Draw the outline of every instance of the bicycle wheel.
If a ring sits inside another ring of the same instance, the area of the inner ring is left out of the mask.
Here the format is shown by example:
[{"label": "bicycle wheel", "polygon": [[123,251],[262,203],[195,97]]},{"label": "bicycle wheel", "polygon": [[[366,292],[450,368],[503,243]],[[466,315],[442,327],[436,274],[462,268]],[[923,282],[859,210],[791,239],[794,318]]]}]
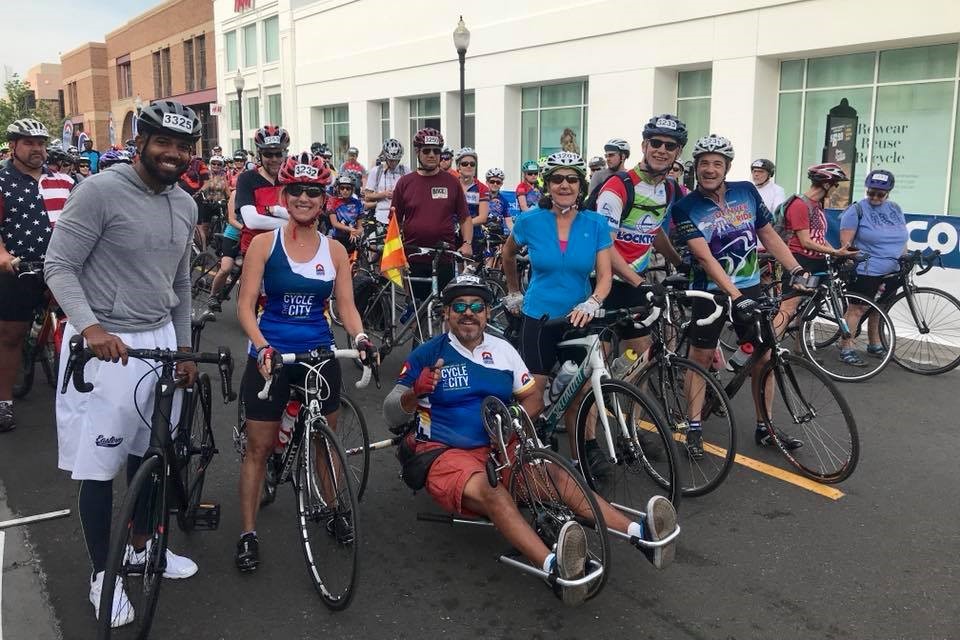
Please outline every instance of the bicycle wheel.
[{"label": "bicycle wheel", "polygon": [[[679,458],[682,468],[682,491],[684,496],[701,496],[714,490],[723,482],[732,467],[736,451],[736,423],[732,407],[726,393],[715,377],[696,363],[684,358],[671,357],[668,362],[661,362],[656,366],[649,367],[637,383],[639,388],[647,390],[660,404],[681,454]],[[689,404],[695,398],[688,398],[687,391],[691,377],[699,379],[701,410],[701,452],[688,447],[689,424],[691,419]]]},{"label": "bicycle wheel", "polygon": [[[633,385],[619,380],[605,380],[601,386],[602,400],[610,427],[616,461],[611,463],[603,427],[596,408],[597,400],[592,391],[587,394],[578,410],[577,425],[578,456],[580,467],[590,486],[615,507],[630,515],[637,515],[645,509],[648,501],[654,494],[665,495],[678,510],[682,492],[678,454],[674,438],[656,402]],[[607,458],[606,464],[591,468],[585,444],[588,434],[595,435],[597,444]]]},{"label": "bicycle wheel", "polygon": [[349,606],[356,589],[359,542],[357,526],[358,508],[356,489],[340,442],[323,420],[316,420],[307,425],[294,488],[296,496],[301,539],[309,575],[324,604],[332,610],[341,610]]},{"label": "bicycle wheel", "polygon": [[368,479],[370,455],[368,430],[364,415],[358,403],[341,390],[341,403],[337,418],[336,433],[339,440],[343,447],[349,463],[349,467],[357,490],[357,497],[358,501],[362,500]]},{"label": "bicycle wheel", "polygon": [[201,373],[191,389],[186,390],[175,445],[175,449],[178,460],[180,478],[186,493],[187,502],[177,512],[179,525],[182,530],[189,531],[195,527],[196,515],[201,500],[207,469],[216,451],[211,422],[211,384],[209,376],[205,373]]},{"label": "bicycle wheel", "polygon": [[[754,392],[762,408],[763,419],[777,446],[790,463],[805,476],[819,482],[829,484],[841,482],[850,476],[856,467],[859,457],[859,438],[856,423],[849,406],[832,381],[817,367],[806,359],[790,354],[782,354],[779,365],[771,358],[755,381]],[[792,451],[785,448],[779,438],[777,429],[803,441],[803,446]],[[773,390],[774,397],[768,401],[769,389]],[[772,403],[772,416],[765,408]]]},{"label": "bicycle wheel", "polygon": [[604,566],[603,575],[588,587],[587,598],[593,597],[601,591],[609,575],[610,569],[610,554],[607,528],[595,496],[580,474],[560,455],[550,450],[541,448],[529,449],[524,448],[520,457],[512,464],[509,482],[509,491],[521,512],[548,548],[554,548],[560,530],[567,521],[576,520],[582,525],[586,534],[588,558]]},{"label": "bicycle wheel", "polygon": [[214,278],[219,268],[219,262],[214,254],[206,251],[200,253],[193,258],[190,271],[191,275],[191,297],[196,300],[202,297],[210,295]]},{"label": "bicycle wheel", "polygon": [[908,297],[905,291],[899,292],[891,301],[886,309],[896,331],[896,345],[893,355],[894,362],[906,370],[923,375],[935,375],[949,371],[960,365],[960,301],[946,292],[932,288],[919,287],[912,289],[912,295]]},{"label": "bicycle wheel", "polygon": [[21,365],[16,377],[12,390],[12,395],[14,399],[22,399],[31,391],[35,376],[35,372],[36,346],[31,339],[26,339],[24,343],[21,360]]},{"label": "bicycle wheel", "polygon": [[[799,329],[801,350],[811,363],[832,379],[847,382],[859,382],[872,378],[882,371],[890,361],[895,351],[896,340],[894,327],[888,315],[872,301],[857,294],[845,294],[841,311],[845,313],[852,303],[868,308],[857,327],[850,327],[853,349],[864,356],[865,366],[855,366],[847,364],[840,359],[841,324],[845,319],[838,317],[829,301],[823,301],[815,313],[804,313]],[[868,318],[875,314],[878,319],[884,350],[882,354],[868,356],[867,347],[869,343]]]},{"label": "bicycle wheel", "polygon": [[[122,588],[127,597],[126,602],[112,617],[121,619],[130,616],[132,610],[134,636],[143,640],[148,637],[157,605],[165,563],[169,514],[166,501],[166,481],[163,459],[157,455],[144,460],[129,485],[117,520],[113,523],[100,601],[97,637],[101,640],[111,639],[112,605],[116,588]],[[141,547],[143,551],[138,553],[133,549]]]}]

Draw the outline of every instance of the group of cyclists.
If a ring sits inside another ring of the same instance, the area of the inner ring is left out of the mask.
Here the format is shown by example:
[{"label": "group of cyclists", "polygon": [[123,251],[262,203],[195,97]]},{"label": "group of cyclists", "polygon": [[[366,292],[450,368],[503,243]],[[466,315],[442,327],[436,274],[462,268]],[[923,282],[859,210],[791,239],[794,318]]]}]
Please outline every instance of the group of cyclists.
[{"label": "group of cyclists", "polygon": [[[427,493],[448,512],[487,517],[533,566],[567,581],[584,577],[587,539],[578,521],[566,522],[554,548],[547,548],[521,516],[504,486],[491,487],[483,473],[490,442],[481,422],[480,405],[488,395],[519,404],[533,417],[543,410],[543,390],[559,365],[557,346],[569,327],[584,327],[604,310],[642,307],[657,288],[647,270],[659,260],[688,275],[690,288],[725,294],[740,344],[749,350],[761,287],[760,250],[784,266],[784,287],[801,287],[810,273],[823,269],[823,255],[846,257],[869,251],[854,287],[872,299],[907,242],[903,213],[889,198],[895,176],[879,169],[866,176],[867,195],[842,215],[840,248],[827,243],[824,201],[848,177],[836,163],[809,167],[810,188],[781,207],[785,195],[770,187],[776,169],[768,159],[753,162],[753,182],[727,180],[735,155],[731,141],[713,133],[692,142],[693,190],[680,181],[688,169],[679,159],[690,143],[685,123],[673,114],[655,115],[644,125],[638,161],[629,169],[630,143],[615,137],[604,146],[604,165],[564,150],[522,164],[514,210],[501,192],[507,175],[496,166],[481,173],[477,149],[449,150],[437,129],[423,128],[413,136],[413,169],[402,166],[403,144],[386,139],[375,167],[363,168],[353,147],[339,168],[322,142],[291,156],[291,138],[283,128],[266,124],[254,135],[255,161],[243,150],[228,159],[219,148],[205,163],[194,156],[202,125],[190,107],[160,99],[141,110],[133,149],[104,152],[97,175],[73,180],[42,123],[20,119],[7,129],[11,158],[0,171],[0,430],[15,428],[11,391],[29,322],[49,289],[68,318],[66,338],[79,333],[101,360],[90,365],[98,387],[86,395],[71,389],[56,398],[60,466],[79,482],[79,513],[92,568],[89,601],[99,608],[112,509],[112,480],[124,468],[131,479],[148,444],[149,429],[137,416],[151,413],[153,386],[138,383],[150,366],[127,358],[127,348],[160,347],[190,351],[191,247],[195,226],[210,222],[204,203],[226,201],[220,265],[207,306],[220,312],[226,278],[243,258],[237,317],[250,342],[241,398],[245,405],[247,446],[240,472],[241,522],[235,560],[240,571],[256,571],[261,559],[256,520],[264,474],[298,368],[284,368],[268,399],[257,394],[280,366],[278,356],[335,344],[326,311],[332,295],[345,328],[366,364],[378,357],[355,304],[350,253],[363,234],[363,220],[370,216],[382,227],[395,220],[406,248],[446,246],[466,258],[484,258],[484,233],[506,235],[500,254],[507,288],[502,303],[521,323],[516,347],[485,332],[495,293],[477,276],[458,274],[453,256],[443,256],[435,273],[430,256],[410,255],[409,275],[438,281],[446,332],[413,348],[382,408],[388,425],[411,424],[405,445],[425,461]],[[668,499],[657,495],[634,520],[600,500],[607,525],[639,540],[661,541],[677,528],[676,512]],[[716,308],[707,300],[693,300],[689,358],[709,369],[727,317],[699,326]],[[342,377],[335,359],[322,369],[328,389],[321,411],[335,430]],[[685,451],[692,459],[704,456],[698,407],[691,405]],[[199,570],[194,561],[167,550],[165,578],[188,578]],[[622,333],[622,349],[645,350],[650,341],[647,330],[633,326]],[[673,543],[660,548],[637,545],[658,570],[673,561]],[[115,627],[131,622],[136,615],[120,587],[114,598]],[[43,262],[44,281],[16,277],[15,260]],[[583,602],[586,587],[553,588],[566,604]],[[872,338],[865,355],[844,345],[838,357],[853,365],[879,345]],[[604,454],[588,434],[585,450],[593,468],[604,464]],[[755,443],[762,447],[772,443],[758,406]],[[530,282],[521,288],[517,258],[526,251]],[[431,295],[430,281],[418,280],[410,288],[418,300]],[[181,385],[193,384],[195,364],[180,364]],[[777,433],[788,449],[805,444],[788,433]],[[575,415],[564,416],[572,438]],[[704,395],[690,388],[691,404]],[[543,320],[568,318],[568,326]]]}]

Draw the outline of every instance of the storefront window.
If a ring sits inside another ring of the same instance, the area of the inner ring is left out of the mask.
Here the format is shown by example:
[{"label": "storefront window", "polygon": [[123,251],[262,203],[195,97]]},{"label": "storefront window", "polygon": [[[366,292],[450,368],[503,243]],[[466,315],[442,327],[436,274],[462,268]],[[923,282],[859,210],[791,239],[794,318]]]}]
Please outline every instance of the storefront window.
[{"label": "storefront window", "polygon": [[323,117],[324,140],[333,152],[334,167],[339,167],[345,159],[347,150],[349,146],[349,110],[347,104],[323,108]]},{"label": "storefront window", "polygon": [[710,69],[681,72],[677,73],[677,116],[686,124],[689,142],[685,148],[684,158],[689,158],[695,141],[709,132],[712,85],[712,73]]},{"label": "storefront window", "polygon": [[234,71],[238,69],[237,58],[237,33],[235,30],[226,33],[224,39],[226,66],[226,71]]},{"label": "storefront window", "polygon": [[521,162],[547,155],[562,150],[583,154],[586,147],[587,129],[587,82],[573,82],[567,83],[523,88],[521,95]]}]

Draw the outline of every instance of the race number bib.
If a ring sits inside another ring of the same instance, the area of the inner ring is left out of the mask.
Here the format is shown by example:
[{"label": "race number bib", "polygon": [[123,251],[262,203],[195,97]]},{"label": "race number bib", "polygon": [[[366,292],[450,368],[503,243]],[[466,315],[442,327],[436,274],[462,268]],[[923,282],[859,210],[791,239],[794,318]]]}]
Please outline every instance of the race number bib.
[{"label": "race number bib", "polygon": [[169,113],[164,113],[162,120],[162,126],[165,128],[189,134],[193,134],[192,120],[181,115]]},{"label": "race number bib", "polygon": [[478,205],[480,201],[480,196],[478,192],[468,192],[464,195],[466,195],[466,200],[469,205]]},{"label": "race number bib", "polygon": [[445,187],[431,187],[431,193],[432,199],[448,199],[448,189]]},{"label": "race number bib", "polygon": [[264,146],[273,145],[280,145],[281,141],[280,136],[264,136]]},{"label": "race number bib", "polygon": [[319,173],[317,168],[309,165],[301,164],[296,164],[294,171],[294,178],[305,177],[316,179]]}]

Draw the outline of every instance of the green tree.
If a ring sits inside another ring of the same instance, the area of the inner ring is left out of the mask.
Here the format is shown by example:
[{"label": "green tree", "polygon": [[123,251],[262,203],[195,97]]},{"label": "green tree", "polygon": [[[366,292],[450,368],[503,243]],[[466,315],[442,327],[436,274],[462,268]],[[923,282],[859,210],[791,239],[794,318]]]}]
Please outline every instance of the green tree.
[{"label": "green tree", "polygon": [[0,130],[5,131],[8,125],[17,119],[26,118],[33,118],[39,120],[46,126],[52,137],[58,137],[61,126],[47,104],[30,98],[31,89],[28,83],[14,75],[5,85],[7,95],[6,99],[0,99]]}]

